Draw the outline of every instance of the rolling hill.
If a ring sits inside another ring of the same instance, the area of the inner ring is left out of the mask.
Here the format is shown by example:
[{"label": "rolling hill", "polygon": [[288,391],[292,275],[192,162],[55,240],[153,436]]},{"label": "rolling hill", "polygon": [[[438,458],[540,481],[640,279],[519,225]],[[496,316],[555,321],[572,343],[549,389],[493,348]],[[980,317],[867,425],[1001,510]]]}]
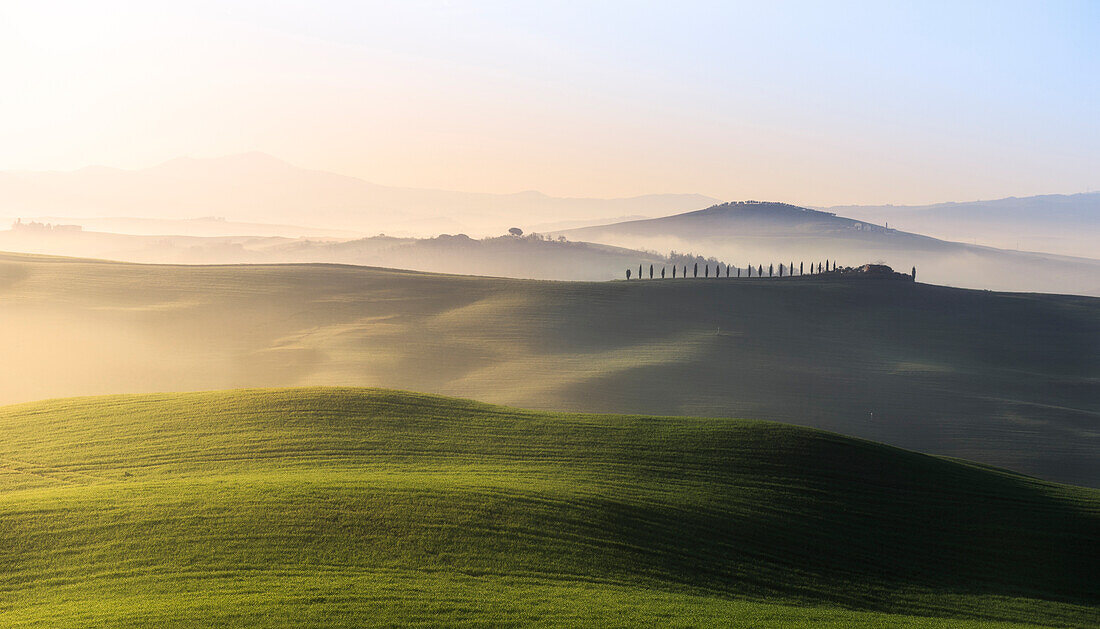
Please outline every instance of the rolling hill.
[{"label": "rolling hill", "polygon": [[233,221],[308,223],[310,227],[399,235],[429,236],[460,232],[476,235],[498,235],[513,226],[553,220],[585,220],[637,214],[656,215],[704,207],[716,200],[695,194],[660,194],[618,199],[558,198],[531,191],[512,194],[486,194],[383,186],[353,177],[322,171],[300,168],[259,152],[209,159],[177,158],[151,168],[133,170],[93,167],[70,172],[0,172],[0,209],[6,216],[23,218],[52,216],[105,218],[123,216],[163,219],[191,219],[202,216],[218,215]]},{"label": "rolling hill", "polygon": [[1006,250],[942,240],[789,204],[765,202],[724,203],[701,210],[661,218],[632,221],[561,231],[568,238],[632,248],[663,251],[673,249],[694,251],[726,260],[735,265],[834,260],[848,266],[877,261],[904,270],[916,265],[922,279],[939,284],[978,289],[1080,294],[1100,297],[1100,260]]},{"label": "rolling hill", "polygon": [[537,413],[419,394],[379,390],[310,388],[65,399],[0,408],[0,563],[0,602],[5,626],[387,626],[419,624],[462,626],[935,626],[945,627],[1094,626],[1100,618],[1100,493],[794,426],[744,420]]},{"label": "rolling hill", "polygon": [[1082,297],[973,291],[902,282],[849,281],[822,277],[738,280],[685,280],[573,283],[452,276],[333,265],[162,266],[0,254],[0,343],[6,353],[0,378],[0,402],[89,394],[306,385],[365,385],[426,391],[538,409],[755,418],[803,424],[931,453],[961,457],[1059,481],[1100,487],[1100,300]]},{"label": "rolling hill", "polygon": [[0,250],[26,253],[75,256],[144,263],[195,264],[235,264],[319,262],[379,266],[423,271],[535,279],[603,281],[623,277],[625,268],[637,269],[637,264],[656,265],[707,263],[703,257],[679,254],[674,257],[600,244],[546,239],[533,235],[474,239],[462,234],[419,239],[382,236],[352,239],[342,238],[290,238],[244,236],[202,237],[159,235],[139,235],[23,227],[0,231]]}]

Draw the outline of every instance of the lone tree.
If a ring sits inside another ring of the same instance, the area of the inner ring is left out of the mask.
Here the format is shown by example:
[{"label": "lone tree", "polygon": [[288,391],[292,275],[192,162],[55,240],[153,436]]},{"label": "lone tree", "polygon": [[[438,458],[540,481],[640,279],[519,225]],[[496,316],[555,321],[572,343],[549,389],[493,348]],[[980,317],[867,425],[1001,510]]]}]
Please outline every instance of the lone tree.
[{"label": "lone tree", "polygon": [[626,271],[626,278],[628,281],[631,277],[631,271],[632,270],[628,269]]},{"label": "lone tree", "polygon": [[649,275],[650,279],[653,279],[654,272],[654,268],[653,264],[651,264],[649,270]]},{"label": "lone tree", "polygon": [[523,235],[523,230],[517,227],[513,227],[508,230],[508,233],[514,236],[518,237]]},{"label": "lone tree", "polygon": [[693,273],[693,277],[697,278],[698,272],[697,274],[698,268],[698,264],[696,263],[698,262],[694,263]]},{"label": "lone tree", "polygon": [[915,282],[916,278],[916,271],[915,267],[916,266],[912,267],[911,276],[912,281]]}]

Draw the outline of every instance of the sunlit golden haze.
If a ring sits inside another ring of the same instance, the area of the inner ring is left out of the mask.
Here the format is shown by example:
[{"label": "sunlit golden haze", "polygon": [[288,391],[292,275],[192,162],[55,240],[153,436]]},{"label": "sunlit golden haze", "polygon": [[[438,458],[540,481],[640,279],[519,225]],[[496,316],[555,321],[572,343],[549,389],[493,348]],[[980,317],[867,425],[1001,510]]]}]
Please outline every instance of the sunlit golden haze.
[{"label": "sunlit golden haze", "polygon": [[91,165],[142,168],[179,156],[206,157],[261,150],[301,166],[349,174],[382,184],[492,192],[534,189],[559,196],[624,196],[657,192],[696,192],[720,198],[767,198],[805,204],[922,202],[1085,190],[1099,185],[1100,130],[1096,117],[1097,40],[1088,32],[1097,21],[1095,6],[1060,5],[1058,10],[973,5],[956,9],[905,9],[864,6],[677,4],[663,8],[633,3],[563,3],[333,2],[16,2],[0,5],[0,170],[74,169]]}]

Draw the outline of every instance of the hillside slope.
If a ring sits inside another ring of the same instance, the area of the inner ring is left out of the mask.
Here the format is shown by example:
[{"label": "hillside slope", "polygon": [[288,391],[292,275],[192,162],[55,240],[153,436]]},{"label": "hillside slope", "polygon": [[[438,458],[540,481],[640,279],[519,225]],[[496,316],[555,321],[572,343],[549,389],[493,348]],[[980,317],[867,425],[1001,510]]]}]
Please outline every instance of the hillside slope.
[{"label": "hillside slope", "polygon": [[8,402],[84,394],[326,384],[383,386],[470,397],[485,401],[539,409],[760,418],[804,424],[926,452],[961,457],[1065,482],[1100,487],[1100,300],[1068,296],[1002,294],[896,282],[863,282],[821,278],[565,283],[450,276],[328,265],[186,267],[124,264],[6,254],[0,257],[0,341],[6,352],[0,373],[0,400]]},{"label": "hillside slope", "polygon": [[739,420],[543,414],[411,393],[349,389],[297,389],[67,399],[0,408],[0,602],[5,626],[388,625],[428,622],[435,625],[531,624],[792,626],[868,625],[998,626],[999,621],[1085,627],[1100,621],[1100,575],[1094,559],[1100,551],[1100,493],[791,426]]},{"label": "hillside slope", "polygon": [[661,251],[672,249],[693,251],[738,265],[832,260],[848,266],[877,261],[900,269],[919,268],[921,278],[932,283],[968,288],[1077,294],[1100,296],[1100,259],[1100,248],[1093,247],[1091,259],[1021,251],[1013,251],[942,240],[811,209],[781,203],[761,202],[722,203],[705,209],[661,218],[633,221],[562,231],[569,239]]}]

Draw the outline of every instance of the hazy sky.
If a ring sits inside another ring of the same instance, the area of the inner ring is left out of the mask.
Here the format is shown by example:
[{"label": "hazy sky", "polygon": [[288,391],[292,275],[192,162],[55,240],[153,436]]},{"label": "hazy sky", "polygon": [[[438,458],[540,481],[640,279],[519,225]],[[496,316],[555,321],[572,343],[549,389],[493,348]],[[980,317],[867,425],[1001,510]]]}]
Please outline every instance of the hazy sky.
[{"label": "hazy sky", "polygon": [[555,195],[621,196],[653,192],[698,192],[729,199],[776,199],[808,204],[927,202],[1100,189],[1100,2],[791,3],[675,2],[290,2],[271,0],[232,2],[65,2],[5,0],[0,4],[0,170],[72,169],[93,164],[140,168],[182,155],[201,157],[260,150],[302,166],[331,170],[386,184],[498,192],[536,189]]}]

